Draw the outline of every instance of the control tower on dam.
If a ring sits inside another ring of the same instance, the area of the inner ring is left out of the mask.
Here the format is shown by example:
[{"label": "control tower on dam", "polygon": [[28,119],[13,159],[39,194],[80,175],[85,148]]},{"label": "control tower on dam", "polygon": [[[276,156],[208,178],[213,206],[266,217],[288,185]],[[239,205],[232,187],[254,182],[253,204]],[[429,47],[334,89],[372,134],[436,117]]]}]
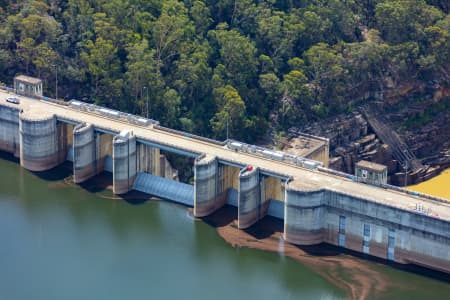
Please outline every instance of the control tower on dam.
[{"label": "control tower on dam", "polygon": [[[37,172],[52,168],[69,158],[73,161],[75,182],[82,182],[105,170],[113,173],[113,193],[120,194],[136,189],[193,207],[194,216],[205,217],[227,204],[238,207],[237,225],[241,229],[248,228],[269,214],[284,221],[284,241],[300,245],[328,243],[396,262],[415,264],[450,273],[450,201],[410,192],[384,184],[376,186],[359,182],[355,176],[339,173],[323,167],[321,163],[312,160],[235,141],[220,142],[163,127],[156,121],[81,102],[63,103],[40,97],[18,96],[10,91],[0,89],[0,149],[20,157],[21,165],[26,169]],[[193,167],[195,176],[193,186],[161,177],[160,150],[171,152],[194,159]],[[17,104],[6,101],[8,97],[16,97],[20,100]]]}]

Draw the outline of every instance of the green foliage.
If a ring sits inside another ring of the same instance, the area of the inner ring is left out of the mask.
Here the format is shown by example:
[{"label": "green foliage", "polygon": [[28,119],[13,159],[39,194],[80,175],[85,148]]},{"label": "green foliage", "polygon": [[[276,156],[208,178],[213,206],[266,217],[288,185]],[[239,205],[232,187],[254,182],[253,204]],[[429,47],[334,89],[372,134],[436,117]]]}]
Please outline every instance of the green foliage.
[{"label": "green foliage", "polygon": [[193,31],[192,23],[188,17],[187,10],[183,3],[176,0],[166,0],[163,5],[161,14],[157,20],[154,23],[152,27],[153,35],[153,42],[156,49],[157,67],[162,67],[164,63],[171,59],[181,51],[183,44],[183,42],[187,40],[189,36]]},{"label": "green foliage", "polygon": [[279,150],[283,149],[284,146],[287,140],[287,136],[285,131],[279,131],[274,134],[274,143],[275,149],[279,149]]},{"label": "green foliage", "polygon": [[94,96],[96,99],[100,100],[102,94],[98,92],[99,85],[103,79],[105,79],[104,83],[109,82],[108,79],[114,73],[118,72],[120,65],[117,56],[117,49],[110,40],[106,40],[100,37],[94,41],[88,40],[86,44],[86,51],[81,53],[81,58],[87,67],[87,70],[95,85]]},{"label": "green foliage", "polygon": [[368,99],[382,91],[399,86],[409,81],[448,83],[450,63],[450,18],[448,1],[402,0],[327,0],[282,1],[228,0],[209,1],[203,0],[74,0],[58,1],[28,0],[24,1],[0,1],[0,81],[11,83],[13,75],[21,73],[42,77],[48,88],[45,93],[52,97],[54,77],[57,69],[60,89],[67,98],[86,98],[101,104],[158,119],[165,125],[204,135],[225,139],[227,123],[230,136],[252,142],[265,135],[270,127],[281,133],[294,126],[348,110],[356,100]]},{"label": "green foliage", "polygon": [[217,109],[217,112],[211,120],[212,129],[217,137],[226,137],[227,129],[229,132],[229,137],[238,138],[242,136],[241,130],[245,125],[245,104],[238,92],[234,87],[230,85],[214,89],[214,96]]},{"label": "green foliage", "polygon": [[425,0],[390,0],[388,1],[382,1],[377,5],[375,10],[377,22],[379,25],[382,33],[386,40],[395,44],[402,43],[407,41],[420,39],[424,37],[424,28],[433,24],[438,20],[442,18],[442,12],[435,7],[426,4]]},{"label": "green foliage", "polygon": [[429,123],[433,118],[433,117],[439,113],[450,109],[450,99],[446,99],[428,106],[425,110],[414,115],[403,122],[403,126],[408,129],[419,128]]},{"label": "green foliage", "polygon": [[219,59],[225,67],[225,79],[230,81],[236,86],[244,86],[249,84],[255,76],[257,69],[256,48],[249,39],[236,30],[229,30],[225,24],[219,24],[217,30],[213,30],[209,32],[211,39],[216,43],[219,50]]}]

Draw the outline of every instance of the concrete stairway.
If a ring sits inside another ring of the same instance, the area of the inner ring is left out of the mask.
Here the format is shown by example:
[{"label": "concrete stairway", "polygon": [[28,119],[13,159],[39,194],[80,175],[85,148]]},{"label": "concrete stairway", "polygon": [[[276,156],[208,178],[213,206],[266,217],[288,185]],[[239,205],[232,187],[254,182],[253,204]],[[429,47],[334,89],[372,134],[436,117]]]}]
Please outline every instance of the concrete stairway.
[{"label": "concrete stairway", "polygon": [[369,105],[365,105],[360,108],[361,113],[365,116],[367,121],[374,132],[382,142],[389,145],[392,149],[394,158],[403,166],[407,166],[408,170],[415,171],[423,167],[419,160],[415,156],[410,150],[406,144],[401,138],[395,131],[388,123],[386,119],[382,115],[377,115],[374,111]]}]

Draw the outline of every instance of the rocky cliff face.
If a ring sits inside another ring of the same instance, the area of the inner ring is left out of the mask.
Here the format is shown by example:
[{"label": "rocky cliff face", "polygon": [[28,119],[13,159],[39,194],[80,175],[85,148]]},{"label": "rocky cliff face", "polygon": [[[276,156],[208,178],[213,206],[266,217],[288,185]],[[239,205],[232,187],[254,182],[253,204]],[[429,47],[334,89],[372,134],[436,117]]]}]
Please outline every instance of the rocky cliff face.
[{"label": "rocky cliff face", "polygon": [[439,116],[429,124],[419,129],[407,131],[405,132],[406,140],[411,149],[415,152],[418,157],[421,157],[424,164],[435,165],[442,165],[446,167],[450,167],[450,111]]},{"label": "rocky cliff face", "polygon": [[[397,132],[424,166],[412,171],[409,166],[406,177],[405,172],[406,166],[400,164],[393,158],[391,146],[382,143],[369,126],[364,116],[358,112],[345,115],[341,115],[331,119],[311,124],[299,130],[314,135],[330,138],[330,168],[353,174],[355,163],[362,159],[386,165],[388,167],[389,183],[399,185],[418,183],[439,174],[441,170],[450,167],[450,111],[445,104],[439,105],[444,108],[430,111],[429,106],[437,103],[434,97],[420,103],[389,111],[392,107],[382,103],[379,107],[377,113],[383,114],[390,127]],[[421,116],[425,114],[429,114],[424,125],[419,122],[405,130],[404,128],[408,121],[415,122],[417,116]]]},{"label": "rocky cliff face", "polygon": [[426,180],[438,174],[443,170],[450,167],[450,89],[441,89],[436,90],[433,97],[425,100],[402,108],[392,113],[385,113],[391,123],[400,128],[399,132],[403,137],[409,147],[427,168],[416,174],[415,182]]},{"label": "rocky cliff face", "polygon": [[392,173],[397,170],[397,164],[392,158],[392,153],[389,146],[381,142],[371,131],[365,118],[358,111],[350,114],[338,116],[330,120],[314,123],[299,130],[311,134],[325,137],[330,139],[330,168],[345,172],[352,174],[354,170],[355,163],[362,159],[384,164],[388,166],[388,170]]}]

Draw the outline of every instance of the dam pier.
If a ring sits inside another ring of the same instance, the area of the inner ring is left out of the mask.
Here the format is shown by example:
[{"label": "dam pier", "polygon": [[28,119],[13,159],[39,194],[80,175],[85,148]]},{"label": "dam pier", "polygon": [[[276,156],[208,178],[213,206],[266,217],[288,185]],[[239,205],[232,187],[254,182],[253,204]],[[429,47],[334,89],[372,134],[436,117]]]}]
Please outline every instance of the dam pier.
[{"label": "dam pier", "polygon": [[[312,245],[324,242],[399,263],[414,264],[450,274],[450,201],[407,191],[384,184],[374,185],[359,182],[358,177],[329,170],[319,162],[233,141],[220,142],[163,127],[156,121],[77,101],[63,102],[48,99],[38,94],[18,97],[13,90],[0,89],[0,150],[20,158],[22,168],[35,172],[48,170],[68,160],[73,162],[73,182],[81,183],[104,171],[111,172],[113,176],[113,193],[124,194],[134,189],[192,207],[195,217],[206,217],[228,203],[238,208],[238,229],[246,229],[268,215],[284,220],[284,241],[299,245]],[[195,176],[193,185],[178,182],[170,178],[163,178],[160,163],[160,149],[195,159],[193,166]],[[5,100],[9,97],[20,98],[20,103],[11,103]]]}]

